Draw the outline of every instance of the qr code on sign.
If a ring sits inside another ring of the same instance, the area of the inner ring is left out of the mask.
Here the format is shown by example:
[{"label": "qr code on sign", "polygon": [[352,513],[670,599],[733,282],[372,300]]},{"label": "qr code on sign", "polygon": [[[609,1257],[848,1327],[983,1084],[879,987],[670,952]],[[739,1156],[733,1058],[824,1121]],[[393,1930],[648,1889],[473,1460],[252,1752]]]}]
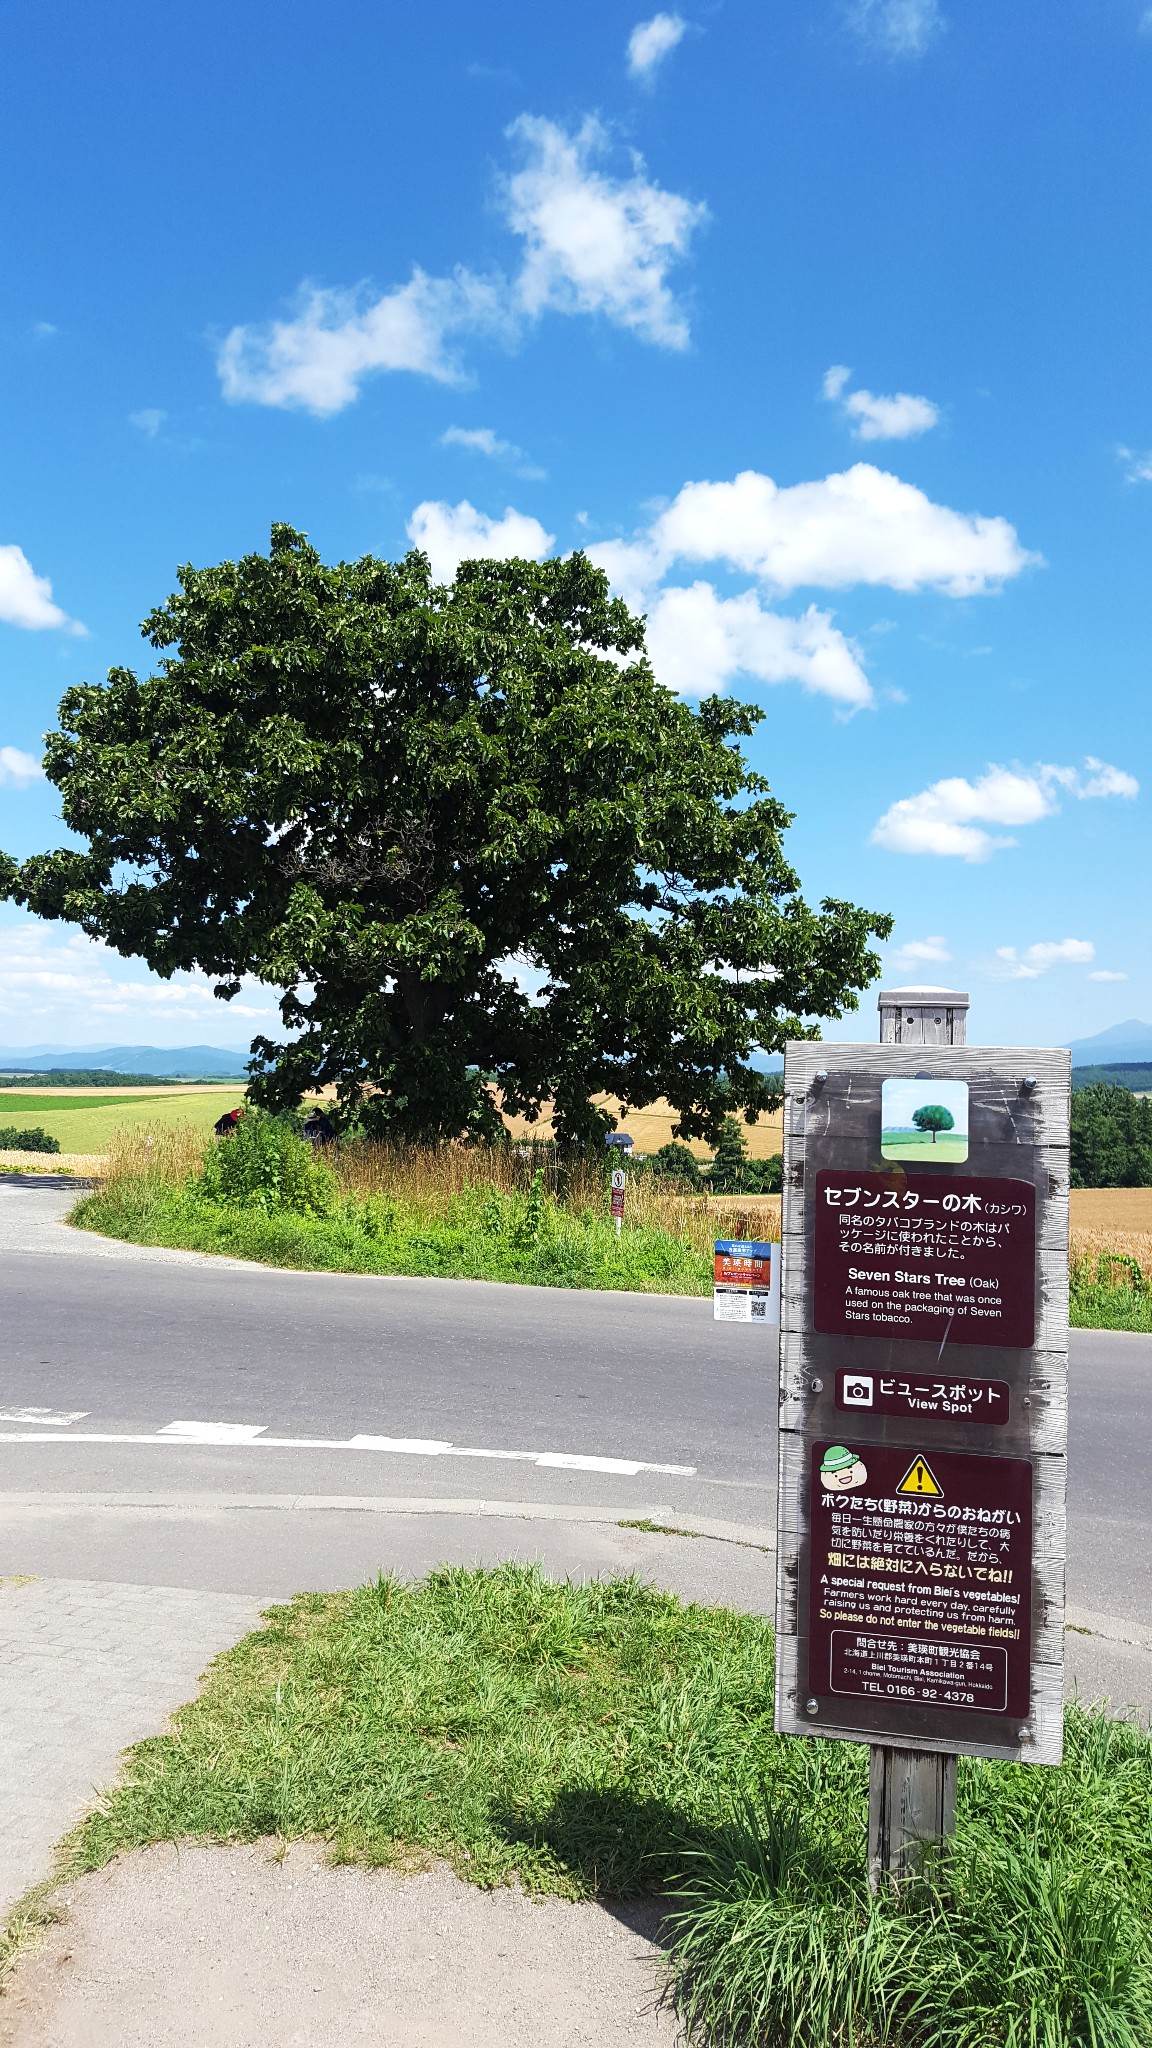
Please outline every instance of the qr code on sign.
[{"label": "qr code on sign", "polygon": [[753,1319],[765,1319],[767,1311],[767,1301],[763,1298],[753,1298],[751,1302],[751,1314]]}]

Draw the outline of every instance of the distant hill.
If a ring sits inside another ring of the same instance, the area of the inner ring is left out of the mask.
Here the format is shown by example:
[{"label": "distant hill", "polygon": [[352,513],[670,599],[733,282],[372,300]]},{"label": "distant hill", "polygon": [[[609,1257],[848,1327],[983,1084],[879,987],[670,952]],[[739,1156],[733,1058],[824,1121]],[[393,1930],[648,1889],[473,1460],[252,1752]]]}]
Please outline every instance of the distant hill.
[{"label": "distant hill", "polygon": [[1069,1043],[1074,1067],[1114,1064],[1132,1065],[1152,1061],[1152,1026],[1137,1019],[1130,1019],[1093,1036]]},{"label": "distant hill", "polygon": [[33,1052],[18,1048],[0,1048],[0,1073],[35,1073],[64,1068],[90,1071],[104,1069],[120,1075],[175,1079],[211,1079],[244,1076],[249,1052],[206,1046],[163,1048],[144,1046],[100,1048],[61,1047]]}]

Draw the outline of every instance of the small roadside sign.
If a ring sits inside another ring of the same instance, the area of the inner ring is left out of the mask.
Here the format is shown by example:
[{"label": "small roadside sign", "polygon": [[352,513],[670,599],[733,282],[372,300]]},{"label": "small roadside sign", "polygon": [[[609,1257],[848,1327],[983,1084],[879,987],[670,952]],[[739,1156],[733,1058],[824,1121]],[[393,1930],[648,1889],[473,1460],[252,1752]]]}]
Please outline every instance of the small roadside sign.
[{"label": "small roadside sign", "polygon": [[624,1214],[626,1183],[626,1172],[618,1167],[613,1169],[611,1176],[611,1212],[617,1235],[619,1236]]},{"label": "small roadside sign", "polygon": [[778,1324],[780,1319],[780,1245],[769,1241],[718,1240],[714,1249],[714,1320],[730,1322]]}]

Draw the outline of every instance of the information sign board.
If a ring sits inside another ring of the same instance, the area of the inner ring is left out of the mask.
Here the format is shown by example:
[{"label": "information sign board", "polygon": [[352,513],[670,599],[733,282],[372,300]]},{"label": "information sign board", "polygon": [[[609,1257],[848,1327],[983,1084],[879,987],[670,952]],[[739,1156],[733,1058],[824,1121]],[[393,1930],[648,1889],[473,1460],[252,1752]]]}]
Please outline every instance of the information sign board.
[{"label": "information sign board", "polygon": [[822,1173],[816,1175],[814,1326],[819,1331],[851,1335],[866,1331],[959,1344],[1030,1346],[1034,1336],[1035,1245],[1035,1190],[1029,1181],[932,1173]]},{"label": "information sign board", "polygon": [[1062,1752],[1064,1491],[1066,1423],[1069,1054],[1063,1052],[923,1044],[791,1044],[786,1051],[780,1393],[776,1728],[911,1750],[1058,1762]]}]

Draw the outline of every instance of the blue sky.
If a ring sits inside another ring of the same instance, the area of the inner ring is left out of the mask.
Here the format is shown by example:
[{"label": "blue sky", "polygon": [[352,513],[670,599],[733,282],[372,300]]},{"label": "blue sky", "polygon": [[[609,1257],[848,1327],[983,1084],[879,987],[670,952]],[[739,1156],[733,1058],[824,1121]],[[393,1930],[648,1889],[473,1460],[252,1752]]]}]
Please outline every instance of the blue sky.
[{"label": "blue sky", "polygon": [[[0,345],[9,399],[0,423],[0,845],[18,856],[57,843],[53,792],[30,772],[64,686],[148,661],[137,621],[173,587],[175,568],[265,547],[273,519],[303,526],[327,557],[401,553],[417,537],[445,570],[464,552],[590,549],[650,620],[657,671],[672,688],[729,688],[766,708],[750,757],[798,816],[788,843],[808,896],[842,895],[896,915],[885,978],[969,987],[974,1040],[1055,1043],[1152,1010],[1147,802],[1152,512],[1152,7],[1125,0],[720,0],[659,11],[594,0],[573,9],[450,0],[156,6],[155,0],[8,0],[0,17],[0,146],[9,196]],[[242,1042],[273,1019],[269,992],[250,988],[226,1011],[193,976],[166,986],[69,932],[0,911],[0,1042]],[[873,995],[834,1035],[875,1036]]]}]

